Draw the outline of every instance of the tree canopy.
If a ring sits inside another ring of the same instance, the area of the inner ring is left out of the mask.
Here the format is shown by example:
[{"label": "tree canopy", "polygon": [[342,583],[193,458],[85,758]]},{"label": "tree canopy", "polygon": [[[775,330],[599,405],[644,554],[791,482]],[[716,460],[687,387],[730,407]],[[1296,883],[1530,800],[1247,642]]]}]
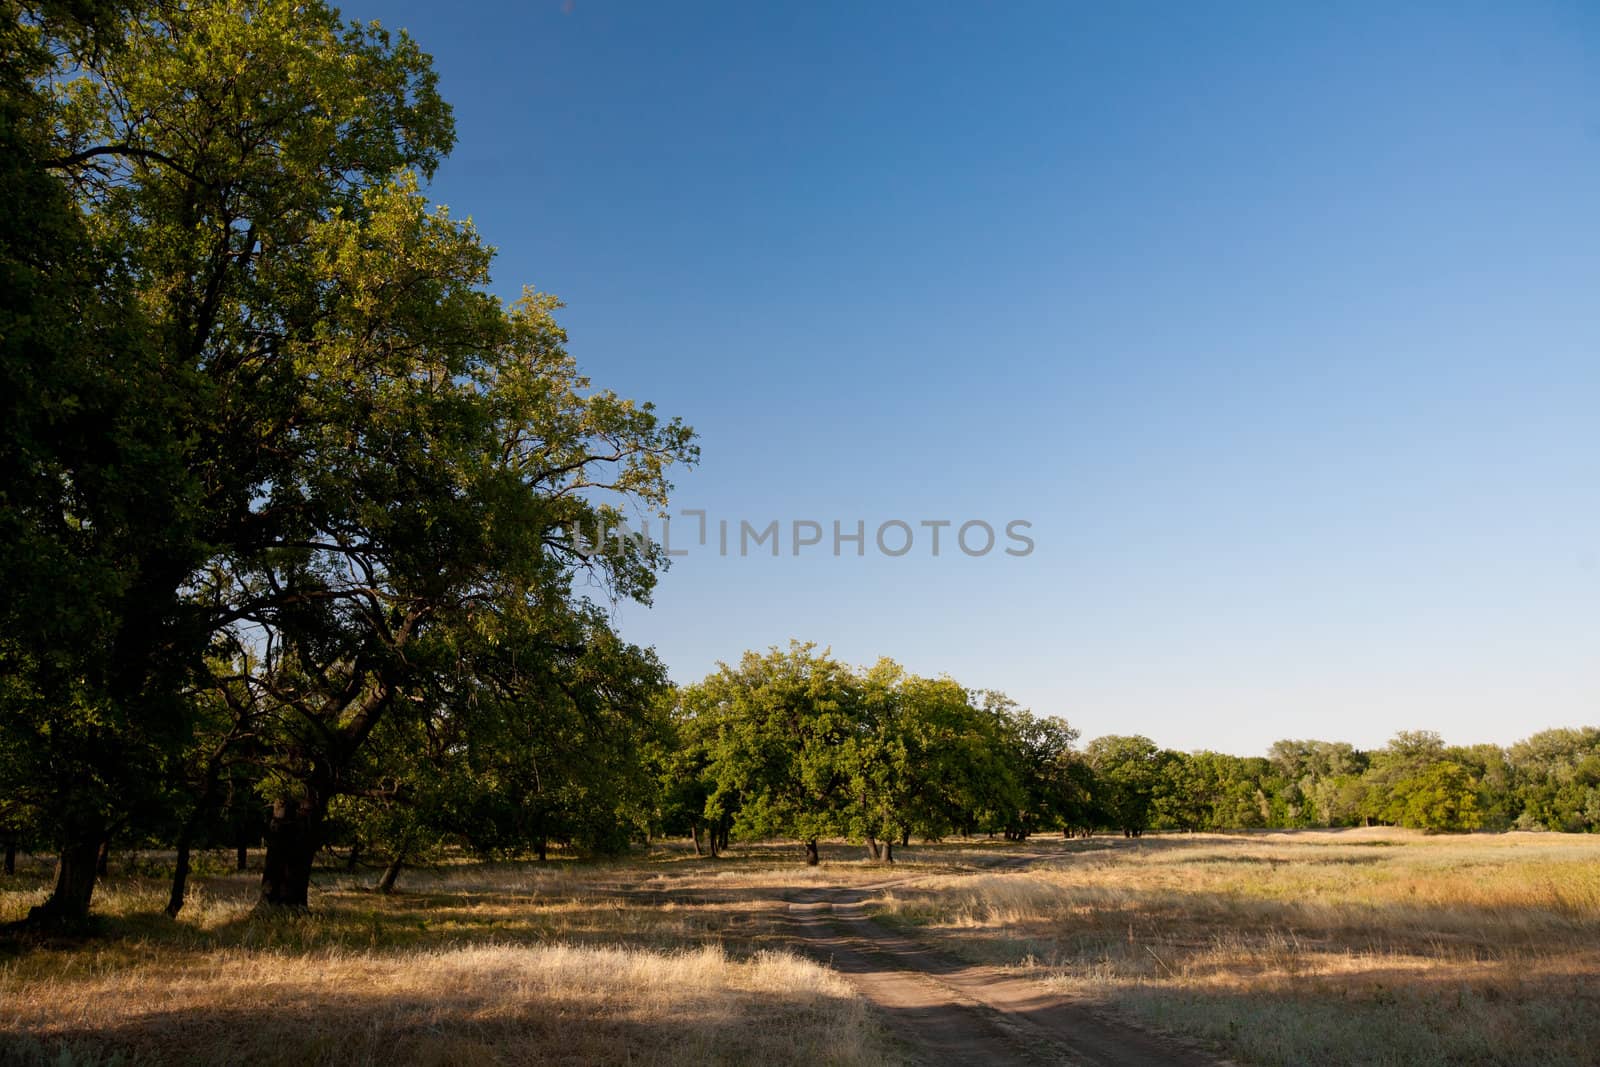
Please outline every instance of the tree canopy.
[{"label": "tree canopy", "polygon": [[[26,61],[6,77],[7,161],[27,199],[6,216],[4,371],[17,418],[5,430],[4,666],[4,785],[62,851],[58,884],[42,915],[82,916],[94,881],[84,862],[109,835],[215,803],[226,768],[247,760],[273,809],[263,900],[300,907],[328,803],[393,777],[379,750],[417,757],[427,730],[460,736],[439,757],[483,747],[500,724],[463,702],[512,686],[521,701],[592,716],[641,715],[640,678],[662,684],[647,654],[617,645],[585,591],[646,601],[664,559],[655,545],[628,540],[580,557],[562,532],[634,508],[665,507],[669,467],[696,459],[690,430],[588,382],[567,353],[554,299],[530,290],[509,306],[489,292],[491,251],[472,226],[429,204],[420,187],[454,143],[454,127],[428,58],[407,35],[345,20],[326,4],[246,0],[205,4],[8,5],[5,34]],[[562,713],[533,719],[556,734],[573,729]]]}]

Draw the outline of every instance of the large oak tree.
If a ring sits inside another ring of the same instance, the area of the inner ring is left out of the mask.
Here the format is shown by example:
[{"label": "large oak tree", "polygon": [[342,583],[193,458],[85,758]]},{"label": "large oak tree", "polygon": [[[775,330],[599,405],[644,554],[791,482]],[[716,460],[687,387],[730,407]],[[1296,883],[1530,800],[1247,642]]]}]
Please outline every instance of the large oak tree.
[{"label": "large oak tree", "polygon": [[3,444],[18,463],[4,485],[15,546],[5,555],[6,633],[7,686],[0,742],[60,846],[57,884],[40,917],[84,916],[93,888],[92,854],[129,805],[160,794],[177,761],[209,758],[244,734],[268,767],[274,814],[264,900],[300,906],[326,803],[343,788],[379,721],[430,693],[449,636],[499,613],[562,617],[580,609],[573,576],[588,573],[608,595],[647,598],[661,557],[652,545],[620,541],[599,557],[578,555],[562,532],[629,506],[663,506],[668,465],[695,457],[688,430],[587,384],[566,354],[551,299],[533,293],[509,307],[487,292],[490,252],[471,227],[428,205],[419,188],[451,147],[454,129],[427,56],[407,36],[345,19],[322,3],[229,0],[97,7],[86,20],[77,5],[8,6],[5,33],[30,59],[5,88],[22,152],[10,157],[48,239],[31,239],[26,219],[7,217],[5,264],[25,285],[6,325],[5,375],[17,384],[19,423]]}]

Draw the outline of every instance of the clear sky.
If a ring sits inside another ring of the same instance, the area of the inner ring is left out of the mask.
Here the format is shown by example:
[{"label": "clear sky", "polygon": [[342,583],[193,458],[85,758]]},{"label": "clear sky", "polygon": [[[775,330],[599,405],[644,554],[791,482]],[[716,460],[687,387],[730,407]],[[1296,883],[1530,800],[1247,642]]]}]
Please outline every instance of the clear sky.
[{"label": "clear sky", "polygon": [[[1142,732],[1171,747],[1259,753],[1276,737],[1330,737],[1375,747],[1399,728],[1437,729],[1452,741],[1510,741],[1546,726],[1600,722],[1600,12],[1596,4],[1089,4],[435,3],[359,0],[345,14],[408,28],[435,57],[461,139],[432,189],[500,248],[495,287],[511,296],[526,282],[564,298],[572,351],[598,383],[685,417],[702,434],[703,466],[678,479],[677,507],[705,509],[713,534],[664,576],[653,608],[618,608],[623,635],[656,648],[680,682],[746,650],[808,638],[857,663],[891,655],[914,670],[993,688],[1095,734]],[[965,557],[946,541],[933,559],[922,520],[1031,522],[1032,554]],[[738,520],[784,523],[782,555],[737,555]],[[892,559],[870,542],[878,524],[894,518],[913,526],[913,551]],[[832,520],[868,523],[867,555],[832,556]],[[789,522],[821,521],[824,543],[792,556]],[[716,553],[716,520],[735,526],[730,556]]]}]

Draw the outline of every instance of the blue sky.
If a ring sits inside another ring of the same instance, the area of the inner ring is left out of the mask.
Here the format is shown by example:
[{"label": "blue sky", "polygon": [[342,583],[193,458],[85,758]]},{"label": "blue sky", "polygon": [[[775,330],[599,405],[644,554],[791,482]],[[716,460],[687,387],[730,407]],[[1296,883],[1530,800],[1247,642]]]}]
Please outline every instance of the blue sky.
[{"label": "blue sky", "polygon": [[619,607],[623,635],[656,648],[680,682],[746,650],[808,638],[857,663],[888,655],[919,671],[999,689],[1092,735],[1141,732],[1168,746],[1258,753],[1277,737],[1331,737],[1374,747],[1399,728],[1436,728],[1453,741],[1510,741],[1545,726],[1600,722],[1600,7],[1581,4],[616,4],[543,2],[449,5],[360,0],[345,14],[408,28],[435,57],[461,138],[432,191],[500,247],[495,286],[511,296],[526,282],[563,297],[573,353],[598,383],[685,417],[702,434],[703,466],[678,478],[677,505],[733,521],[866,521],[1030,521],[1032,555],[906,554],[833,557],[830,544],[777,559],[694,548],[661,581],[654,608]]}]

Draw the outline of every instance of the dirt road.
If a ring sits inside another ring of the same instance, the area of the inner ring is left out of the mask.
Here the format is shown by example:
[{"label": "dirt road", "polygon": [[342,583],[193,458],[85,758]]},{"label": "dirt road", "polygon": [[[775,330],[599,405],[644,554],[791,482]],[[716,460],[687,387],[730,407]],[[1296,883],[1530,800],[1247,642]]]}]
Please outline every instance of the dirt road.
[{"label": "dirt road", "polygon": [[[884,1016],[917,1061],[925,1064],[996,1065],[1080,1064],[1116,1067],[1157,1064],[1214,1067],[1221,1062],[1199,1051],[1106,1018],[1036,982],[995,967],[966,963],[868,918],[862,905],[882,890],[912,880],[898,879],[862,887],[809,889],[790,895],[788,916],[793,935],[803,951],[839,970]],[[1001,868],[1021,867],[1051,857],[1016,854],[994,865]]]}]

